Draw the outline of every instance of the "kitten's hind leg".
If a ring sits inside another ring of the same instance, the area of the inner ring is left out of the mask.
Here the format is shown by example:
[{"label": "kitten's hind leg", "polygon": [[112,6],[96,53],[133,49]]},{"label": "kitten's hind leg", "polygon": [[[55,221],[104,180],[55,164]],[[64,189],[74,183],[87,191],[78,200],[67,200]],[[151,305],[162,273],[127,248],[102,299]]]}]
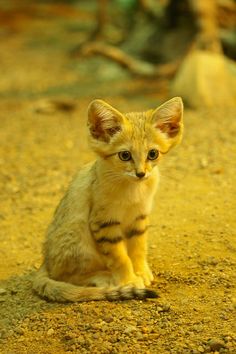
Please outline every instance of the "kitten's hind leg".
[{"label": "kitten's hind leg", "polygon": [[115,283],[113,278],[111,272],[107,271],[99,271],[95,272],[82,275],[80,274],[76,274],[70,275],[67,279],[67,281],[75,285],[87,287],[92,287],[90,286],[99,287],[114,287]]},{"label": "kitten's hind leg", "polygon": [[112,276],[111,272],[107,271],[101,271],[90,275],[85,281],[86,281],[86,286],[106,287],[114,287],[115,285],[114,280]]}]

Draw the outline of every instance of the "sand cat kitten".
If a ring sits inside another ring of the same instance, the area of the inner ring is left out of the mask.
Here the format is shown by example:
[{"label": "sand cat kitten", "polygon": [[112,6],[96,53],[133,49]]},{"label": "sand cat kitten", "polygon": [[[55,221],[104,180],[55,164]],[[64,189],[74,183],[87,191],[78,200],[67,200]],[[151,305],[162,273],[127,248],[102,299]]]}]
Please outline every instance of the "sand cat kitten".
[{"label": "sand cat kitten", "polygon": [[101,100],[94,100],[90,105],[88,111],[88,122],[90,145],[97,155],[97,160],[83,168],[76,176],[55,212],[54,219],[48,229],[46,240],[43,248],[44,260],[43,264],[36,275],[33,286],[36,291],[42,296],[54,301],[85,301],[106,299],[110,300],[135,298],[155,297],[155,292],[144,288],[152,283],[153,276],[147,262],[147,240],[148,218],[159,179],[158,168],[159,159],[181,140],[183,126],[183,107],[182,100],[177,97],[168,101],[156,109],[141,113],[133,113],[123,114]]}]

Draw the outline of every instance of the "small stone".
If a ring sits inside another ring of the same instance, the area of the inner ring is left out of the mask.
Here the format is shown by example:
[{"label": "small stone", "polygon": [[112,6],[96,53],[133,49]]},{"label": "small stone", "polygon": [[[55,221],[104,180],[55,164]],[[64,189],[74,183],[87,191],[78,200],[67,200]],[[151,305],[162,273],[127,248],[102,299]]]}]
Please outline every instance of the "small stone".
[{"label": "small stone", "polygon": [[164,304],[162,305],[157,307],[157,311],[160,312],[169,312],[170,310],[170,305],[168,304]]},{"label": "small stone", "polygon": [[131,325],[127,325],[127,326],[124,331],[124,333],[128,334],[133,332],[138,330],[137,329],[135,326]]},{"label": "small stone", "polygon": [[103,318],[105,322],[110,323],[114,321],[113,317],[109,316],[107,316]]},{"label": "small stone", "polygon": [[7,337],[7,331],[4,329],[3,328],[0,332],[0,340],[2,337],[2,339]]},{"label": "small stone", "polygon": [[20,327],[18,327],[15,329],[15,333],[20,334],[18,335],[23,335],[24,334],[24,330]]},{"label": "small stone", "polygon": [[141,329],[142,333],[148,333],[149,331],[150,330],[146,327],[142,327]]},{"label": "small stone", "polygon": [[198,333],[202,331],[202,326],[200,325],[193,325],[192,329],[193,331]]},{"label": "small stone", "polygon": [[85,342],[85,340],[83,336],[81,335],[80,334],[77,338],[78,344],[79,342],[82,346]]},{"label": "small stone", "polygon": [[169,312],[170,310],[170,305],[168,304],[163,304],[162,307],[162,312]]},{"label": "small stone", "polygon": [[205,350],[204,349],[202,346],[200,346],[196,349],[198,349],[198,352],[203,353],[204,353]]},{"label": "small stone", "polygon": [[156,308],[157,312],[162,312],[162,310],[163,312],[162,307],[159,306]]},{"label": "small stone", "polygon": [[71,340],[75,338],[75,334],[74,333],[70,333],[70,332],[66,334],[64,338],[66,339],[64,340]]},{"label": "small stone", "polygon": [[207,167],[209,163],[206,157],[202,157],[200,161],[200,167],[204,169],[205,168]]},{"label": "small stone", "polygon": [[211,351],[218,351],[222,348],[225,348],[225,346],[223,342],[219,340],[215,340],[213,339],[209,341],[208,344],[210,347]]},{"label": "small stone", "polygon": [[54,330],[55,329],[51,328],[47,331],[47,335],[50,336],[54,334]]},{"label": "small stone", "polygon": [[3,295],[7,293],[7,290],[3,288],[0,288],[0,295]]}]

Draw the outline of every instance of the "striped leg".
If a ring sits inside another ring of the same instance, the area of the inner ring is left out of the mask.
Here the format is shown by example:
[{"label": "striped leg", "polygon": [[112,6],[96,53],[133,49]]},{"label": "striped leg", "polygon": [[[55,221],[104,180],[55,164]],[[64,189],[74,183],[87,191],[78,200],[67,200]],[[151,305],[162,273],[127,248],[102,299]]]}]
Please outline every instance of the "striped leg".
[{"label": "striped leg", "polygon": [[91,225],[91,227],[95,242],[96,242],[98,250],[102,256],[106,266],[111,272],[117,286],[118,285],[125,285],[131,283],[135,286],[140,288],[144,286],[142,278],[136,276],[134,272],[132,263],[127,253],[126,245],[122,233],[119,221],[110,221],[97,224]]},{"label": "striped leg", "polygon": [[147,226],[148,221],[146,215],[139,215],[136,219],[132,226],[127,230],[126,234],[128,254],[132,262],[134,271],[136,275],[142,277],[145,285],[148,286],[150,285],[153,279],[153,276],[147,262],[147,232],[148,224]]}]

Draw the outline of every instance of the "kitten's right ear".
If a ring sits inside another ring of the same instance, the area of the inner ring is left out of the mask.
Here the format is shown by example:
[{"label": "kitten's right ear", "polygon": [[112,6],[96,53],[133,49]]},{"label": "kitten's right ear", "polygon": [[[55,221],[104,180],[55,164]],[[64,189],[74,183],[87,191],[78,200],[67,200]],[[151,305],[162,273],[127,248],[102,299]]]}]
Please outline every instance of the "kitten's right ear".
[{"label": "kitten's right ear", "polygon": [[101,100],[97,99],[90,103],[88,110],[88,125],[91,136],[96,140],[100,140],[105,142],[109,142],[112,137],[116,134],[122,130],[122,126],[124,119],[121,113],[105,102]]}]

